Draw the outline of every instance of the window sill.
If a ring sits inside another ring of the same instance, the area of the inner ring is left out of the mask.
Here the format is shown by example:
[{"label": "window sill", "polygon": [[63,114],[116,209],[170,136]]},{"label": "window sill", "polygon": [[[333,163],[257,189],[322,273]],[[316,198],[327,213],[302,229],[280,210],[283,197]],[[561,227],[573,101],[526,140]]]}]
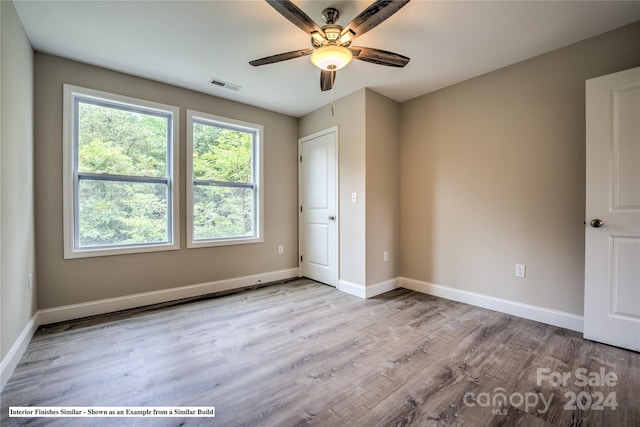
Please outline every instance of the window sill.
[{"label": "window sill", "polygon": [[200,248],[211,247],[230,246],[246,244],[251,244],[262,243],[265,241],[261,238],[249,237],[251,238],[224,239],[216,240],[192,241],[187,243],[187,248],[191,249]]},{"label": "window sill", "polygon": [[159,244],[155,245],[149,245],[133,246],[113,248],[107,248],[83,249],[65,250],[64,259],[70,259],[87,258],[108,256],[145,253],[167,251],[179,250],[180,246],[177,244]]}]

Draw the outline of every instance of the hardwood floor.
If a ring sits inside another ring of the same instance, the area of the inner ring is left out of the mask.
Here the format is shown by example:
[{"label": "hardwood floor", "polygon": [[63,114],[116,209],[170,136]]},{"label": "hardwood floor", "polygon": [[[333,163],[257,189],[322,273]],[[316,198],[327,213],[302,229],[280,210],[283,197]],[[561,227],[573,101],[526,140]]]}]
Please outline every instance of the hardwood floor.
[{"label": "hardwood floor", "polygon": [[[325,426],[546,426],[640,426],[640,354],[583,340],[578,333],[402,289],[364,301],[324,285],[303,279],[224,296],[178,304],[167,304],[41,327],[34,337],[20,363],[1,394],[1,425],[68,426],[132,425],[293,426],[309,424]],[[215,406],[216,418],[8,418],[9,406]],[[591,385],[582,381],[591,374]],[[561,375],[568,377],[562,386]]]}]

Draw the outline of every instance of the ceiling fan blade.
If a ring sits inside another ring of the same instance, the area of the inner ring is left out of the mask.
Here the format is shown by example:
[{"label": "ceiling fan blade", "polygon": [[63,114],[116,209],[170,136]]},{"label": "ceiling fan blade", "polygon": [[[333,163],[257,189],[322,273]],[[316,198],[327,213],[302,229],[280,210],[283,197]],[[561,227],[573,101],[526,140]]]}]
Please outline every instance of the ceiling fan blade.
[{"label": "ceiling fan blade", "polygon": [[318,32],[322,37],[326,37],[323,31],[308,15],[289,0],[266,0],[268,4],[269,4],[284,17],[298,27],[310,35],[314,32]]},{"label": "ceiling fan blade", "polygon": [[354,37],[358,37],[377,26],[393,15],[400,9],[407,4],[411,0],[377,0],[364,10],[357,16],[343,29],[342,34],[346,33],[350,30],[356,33]]},{"label": "ceiling fan blade", "polygon": [[265,65],[292,59],[305,56],[310,54],[314,51],[312,48],[308,48],[279,54],[270,56],[248,62],[252,65],[255,66]]},{"label": "ceiling fan blade", "polygon": [[350,47],[353,57],[360,60],[380,65],[396,67],[405,67],[410,60],[410,58],[396,53],[378,49],[363,47]]},{"label": "ceiling fan blade", "polygon": [[321,90],[326,91],[331,90],[335,81],[335,77],[336,73],[335,71],[331,71],[321,70],[320,81]]}]

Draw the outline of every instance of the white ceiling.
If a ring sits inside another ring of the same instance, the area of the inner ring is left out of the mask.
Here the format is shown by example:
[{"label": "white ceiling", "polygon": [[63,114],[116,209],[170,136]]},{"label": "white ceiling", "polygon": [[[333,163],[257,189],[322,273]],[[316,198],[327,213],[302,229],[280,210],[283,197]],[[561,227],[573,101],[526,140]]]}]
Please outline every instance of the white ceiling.
[{"label": "white ceiling", "polygon": [[[298,117],[329,103],[331,94],[319,90],[319,72],[306,57],[258,67],[249,66],[248,61],[275,54],[310,47],[310,37],[279,14],[264,1],[101,1],[95,0],[57,1],[13,0],[34,50],[40,51],[175,85]],[[356,40],[352,45],[370,47],[393,51],[411,58],[410,64],[401,69],[376,65],[355,60],[337,74],[335,86],[336,100],[365,86],[400,102],[622,26],[640,20],[640,1],[435,1],[413,0],[388,20]],[[342,13],[338,24],[344,26],[369,5],[371,1],[293,0],[296,4],[321,26],[320,12],[326,7],[336,7]],[[213,78],[240,86],[239,92],[213,86],[208,82]]]}]

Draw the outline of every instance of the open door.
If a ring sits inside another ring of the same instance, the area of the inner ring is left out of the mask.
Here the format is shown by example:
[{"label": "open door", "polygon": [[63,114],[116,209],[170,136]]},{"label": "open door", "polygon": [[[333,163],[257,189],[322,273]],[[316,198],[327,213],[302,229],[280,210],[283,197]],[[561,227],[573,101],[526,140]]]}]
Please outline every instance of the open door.
[{"label": "open door", "polygon": [[338,210],[337,193],[338,189],[337,158],[337,127],[299,139],[299,187],[300,261],[301,275],[335,287],[338,282]]},{"label": "open door", "polygon": [[640,351],[640,67],[588,80],[586,86],[586,207],[584,337],[593,340],[633,350]]}]

